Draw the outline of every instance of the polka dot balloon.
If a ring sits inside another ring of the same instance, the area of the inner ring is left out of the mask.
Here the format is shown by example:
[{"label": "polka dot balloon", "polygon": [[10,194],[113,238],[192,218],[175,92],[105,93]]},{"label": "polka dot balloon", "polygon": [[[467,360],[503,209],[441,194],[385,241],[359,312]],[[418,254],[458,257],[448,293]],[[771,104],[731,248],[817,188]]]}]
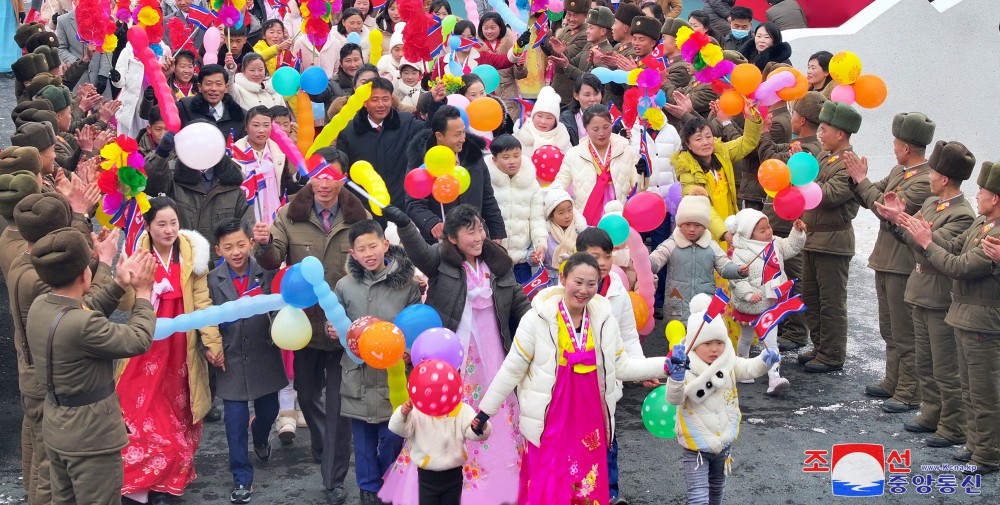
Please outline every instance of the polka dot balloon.
[{"label": "polka dot balloon", "polygon": [[564,155],[559,149],[551,145],[545,145],[535,149],[531,157],[531,161],[535,165],[536,173],[536,177],[541,181],[548,183],[554,181],[563,161]]},{"label": "polka dot balloon", "polygon": [[411,400],[417,409],[430,416],[443,416],[452,412],[460,403],[462,391],[462,383],[460,375],[451,365],[441,360],[429,359],[417,365],[410,374],[408,386]]},{"label": "polka dot balloon", "polygon": [[660,386],[651,391],[647,396],[643,403],[641,412],[643,424],[652,435],[661,438],[675,438],[676,407],[667,401],[666,386]]}]

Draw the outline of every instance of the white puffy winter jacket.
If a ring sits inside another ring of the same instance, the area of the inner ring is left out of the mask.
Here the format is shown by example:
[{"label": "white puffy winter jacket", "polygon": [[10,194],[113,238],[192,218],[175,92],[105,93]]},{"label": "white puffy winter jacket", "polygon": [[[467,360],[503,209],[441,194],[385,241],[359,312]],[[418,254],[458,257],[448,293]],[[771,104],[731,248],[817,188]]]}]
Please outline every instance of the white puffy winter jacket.
[{"label": "white puffy winter jacket", "polygon": [[[597,172],[589,150],[590,140],[588,136],[566,153],[561,167],[553,184],[561,186],[573,196],[575,208],[582,213],[597,181]],[[611,135],[611,160],[610,170],[617,200],[623,204],[636,184],[639,191],[645,190],[646,179],[637,173],[636,164],[639,159],[638,150],[630,148],[628,140],[618,135]]]},{"label": "white puffy winter jacket", "polygon": [[[514,336],[514,344],[480,404],[480,411],[490,415],[496,414],[501,404],[516,387],[520,412],[519,427],[526,440],[539,447],[544,427],[545,414],[552,399],[558,364],[558,303],[564,295],[564,288],[556,286],[540,291],[532,301],[532,308],[523,317]],[[603,297],[598,295],[586,306],[595,343],[598,383],[605,406],[604,416],[608,439],[614,435],[614,416],[616,404],[623,394],[617,381],[638,381],[664,377],[664,357],[638,359],[630,358],[625,351],[617,323],[612,317],[610,303]]]},{"label": "white puffy winter jacket", "polygon": [[[778,264],[783,267],[778,278],[762,284],[764,264],[762,257],[756,257],[769,243],[745,238],[739,234],[734,234],[734,240],[733,261],[741,264],[750,264],[748,277],[730,280],[733,309],[746,314],[759,314],[771,307],[776,299],[774,289],[788,280],[784,268],[785,259],[799,254],[806,241],[806,232],[793,229],[787,238],[774,237],[774,241]],[[752,303],[748,300],[753,294],[759,294],[763,297],[758,303]]]},{"label": "white puffy winter jacket", "polygon": [[[678,133],[674,127],[666,123],[654,140],[647,134],[646,140],[651,165],[650,170],[651,175],[648,182],[649,190],[656,192],[666,198],[667,189],[677,180],[672,164],[671,157],[682,148],[682,142]],[[637,121],[631,132],[630,146],[638,153],[640,152],[640,141],[643,130]]]},{"label": "white puffy winter jacket", "polygon": [[547,241],[547,230],[544,212],[544,193],[535,178],[535,172],[533,164],[526,156],[522,156],[521,170],[512,178],[500,171],[492,160],[492,156],[483,156],[490,174],[494,195],[501,212],[508,236],[501,241],[515,264],[527,261],[529,247],[545,248]]}]

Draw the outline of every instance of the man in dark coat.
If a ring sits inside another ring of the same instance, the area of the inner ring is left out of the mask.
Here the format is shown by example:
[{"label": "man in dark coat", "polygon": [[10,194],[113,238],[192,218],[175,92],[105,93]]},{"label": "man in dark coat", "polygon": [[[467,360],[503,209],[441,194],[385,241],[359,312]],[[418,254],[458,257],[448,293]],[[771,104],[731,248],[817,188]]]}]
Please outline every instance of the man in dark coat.
[{"label": "man in dark coat", "polygon": [[466,133],[465,126],[458,109],[452,106],[446,105],[439,108],[433,117],[430,130],[422,130],[410,143],[407,153],[408,165],[412,167],[420,166],[423,162],[426,153],[432,146],[441,145],[448,147],[458,155],[458,165],[465,167],[470,175],[470,186],[452,202],[443,205],[432,197],[417,199],[407,196],[406,203],[406,210],[429,243],[434,243],[443,236],[443,214],[453,207],[463,204],[471,205],[480,210],[491,239],[498,240],[507,236],[503,219],[493,191],[492,184],[483,156],[485,141],[480,137]]},{"label": "man in dark coat", "polygon": [[234,134],[234,139],[245,137],[244,124],[244,111],[231,96],[227,95],[228,77],[222,65],[203,65],[196,80],[199,88],[199,95],[183,98],[177,102],[178,112],[183,127],[199,119],[213,123],[227,138],[231,130]]},{"label": "man in dark coat", "polygon": [[[362,159],[372,164],[387,186],[392,204],[403,206],[405,201],[404,180],[408,170],[421,164],[407,164],[407,156],[401,156],[410,141],[421,131],[427,129],[427,123],[416,118],[408,112],[400,112],[392,106],[393,85],[390,81],[379,76],[370,81],[372,85],[371,96],[347,127],[338,135],[337,148],[347,154],[350,165]],[[432,117],[437,108],[445,102],[446,92],[443,87],[438,87],[431,91],[436,95],[429,114]],[[374,218],[384,226],[386,221],[380,215]]]}]

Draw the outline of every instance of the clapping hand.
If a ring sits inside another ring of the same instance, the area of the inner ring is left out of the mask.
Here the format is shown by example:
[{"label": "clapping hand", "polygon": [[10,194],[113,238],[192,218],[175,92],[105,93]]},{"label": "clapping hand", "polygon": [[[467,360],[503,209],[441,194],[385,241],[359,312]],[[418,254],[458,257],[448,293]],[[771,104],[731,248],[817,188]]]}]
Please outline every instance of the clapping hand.
[{"label": "clapping hand", "polygon": [[110,122],[122,105],[120,100],[105,101],[100,107],[98,113],[100,120],[106,123]]},{"label": "clapping hand", "polygon": [[921,247],[925,249],[930,245],[932,241],[931,228],[930,223],[919,217],[910,216],[905,214],[900,214],[901,220],[901,226],[909,232],[915,242]]},{"label": "clapping hand", "polygon": [[858,157],[857,154],[852,151],[846,151],[843,155],[845,162],[845,166],[848,173],[855,183],[859,183],[867,177],[868,167],[866,157]]},{"label": "clapping hand", "polygon": [[555,37],[549,37],[548,39],[552,48],[553,52],[560,55],[564,55],[566,50],[566,46],[565,42]]},{"label": "clapping hand", "polygon": [[981,242],[982,247],[987,256],[994,262],[1000,262],[1000,239],[993,236],[986,236]]},{"label": "clapping hand", "polygon": [[683,382],[685,378],[686,372],[689,368],[689,361],[685,352],[685,348],[683,344],[676,344],[673,349],[672,354],[666,364],[669,378],[677,382]]},{"label": "clapping hand", "polygon": [[886,192],[883,198],[883,202],[875,202],[876,209],[883,218],[898,225],[900,224],[900,214],[905,213],[905,202],[894,192]]}]

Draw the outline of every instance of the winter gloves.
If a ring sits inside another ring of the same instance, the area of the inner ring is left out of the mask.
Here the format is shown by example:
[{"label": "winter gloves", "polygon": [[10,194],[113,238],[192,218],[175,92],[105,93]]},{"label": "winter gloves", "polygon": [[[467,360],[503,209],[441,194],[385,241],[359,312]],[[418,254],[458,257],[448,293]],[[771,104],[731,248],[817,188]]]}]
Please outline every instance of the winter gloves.
[{"label": "winter gloves", "polygon": [[392,205],[389,205],[382,209],[383,214],[388,221],[397,225],[397,227],[401,228],[405,227],[411,223],[410,217],[402,210]]},{"label": "winter gloves", "polygon": [[780,354],[777,348],[767,348],[762,351],[760,356],[766,364],[770,367],[780,362],[781,358]]},{"label": "winter gloves", "polygon": [[157,155],[163,158],[167,158],[174,149],[174,132],[168,131],[161,138],[157,146],[155,151]]},{"label": "winter gloves", "polygon": [[690,362],[686,355],[684,345],[678,344],[674,346],[671,357],[665,362],[664,366],[665,370],[671,379],[678,382],[683,382]]}]

